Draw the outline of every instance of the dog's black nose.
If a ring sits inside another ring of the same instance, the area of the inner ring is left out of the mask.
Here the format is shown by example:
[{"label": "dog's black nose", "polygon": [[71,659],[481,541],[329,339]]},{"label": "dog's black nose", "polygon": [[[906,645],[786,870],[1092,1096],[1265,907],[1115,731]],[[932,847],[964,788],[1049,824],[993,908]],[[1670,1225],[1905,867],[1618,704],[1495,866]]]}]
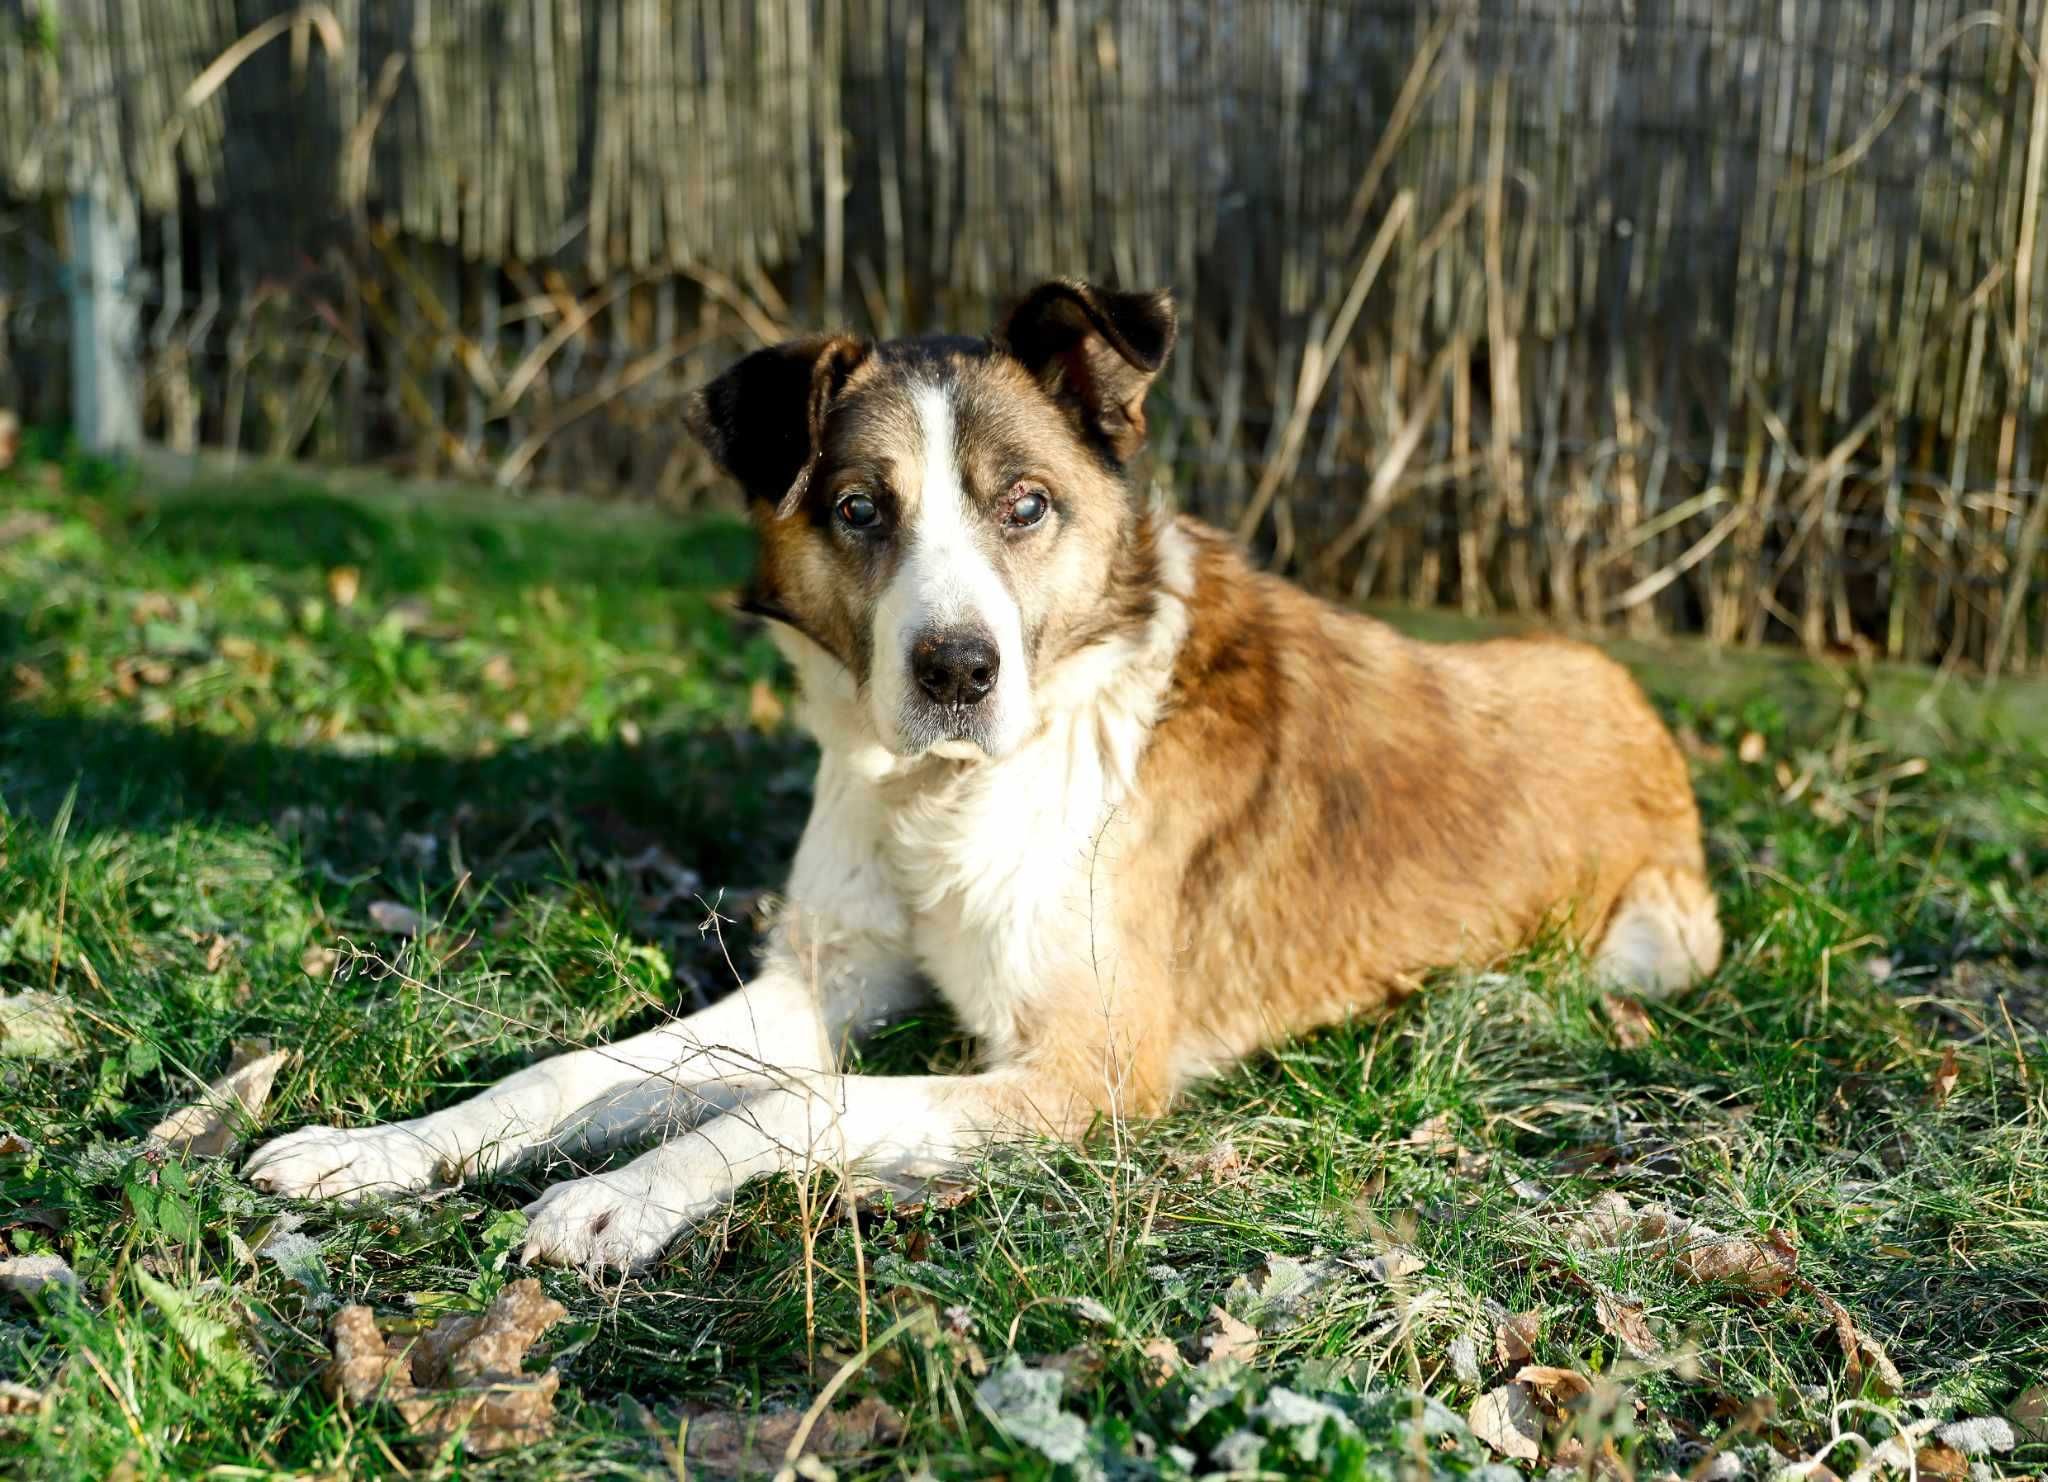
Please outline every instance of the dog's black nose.
[{"label": "dog's black nose", "polygon": [[912,669],[921,688],[933,701],[950,706],[972,705],[983,699],[995,685],[999,666],[998,650],[988,638],[977,634],[957,634],[922,638],[913,646]]}]

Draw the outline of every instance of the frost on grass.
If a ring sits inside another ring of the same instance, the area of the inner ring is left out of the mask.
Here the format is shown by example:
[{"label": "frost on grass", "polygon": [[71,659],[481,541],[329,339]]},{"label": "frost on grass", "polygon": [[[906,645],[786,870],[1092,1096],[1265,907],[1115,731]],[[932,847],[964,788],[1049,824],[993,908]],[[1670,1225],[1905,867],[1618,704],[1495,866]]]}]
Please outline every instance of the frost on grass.
[{"label": "frost on grass", "polygon": [[330,1392],[359,1407],[385,1401],[396,1408],[416,1441],[437,1448],[458,1436],[471,1455],[489,1455],[542,1440],[552,1429],[559,1372],[552,1368],[537,1376],[523,1374],[524,1356],[540,1334],[566,1314],[562,1305],[544,1295],[537,1280],[525,1279],[505,1287],[484,1313],[446,1318],[408,1348],[392,1349],[369,1308],[353,1304],[337,1314],[332,1331],[333,1354],[327,1374]]},{"label": "frost on grass", "polygon": [[0,1059],[55,1060],[71,1058],[83,1049],[70,1002],[61,995],[40,991],[29,991],[11,995],[0,995]]},{"label": "frost on grass", "polygon": [[975,1388],[975,1400],[991,1422],[1012,1439],[1035,1450],[1056,1464],[1071,1466],[1079,1477],[1100,1476],[1100,1469],[1090,1453],[1088,1427],[1079,1417],[1060,1408],[1064,1377],[1058,1371],[1029,1367],[1013,1353]]},{"label": "frost on grass", "polygon": [[53,1288],[76,1289],[78,1280],[67,1262],[55,1255],[18,1255],[0,1257],[0,1294],[27,1297],[41,1296]]}]

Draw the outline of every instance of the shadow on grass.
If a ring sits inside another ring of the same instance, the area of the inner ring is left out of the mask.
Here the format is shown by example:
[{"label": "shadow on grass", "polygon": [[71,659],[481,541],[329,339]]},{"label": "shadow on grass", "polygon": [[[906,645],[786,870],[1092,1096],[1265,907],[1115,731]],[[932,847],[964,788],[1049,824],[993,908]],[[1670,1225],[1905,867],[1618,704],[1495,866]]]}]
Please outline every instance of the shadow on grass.
[{"label": "shadow on grass", "polygon": [[163,830],[183,822],[269,828],[315,843],[312,862],[344,875],[373,871],[399,847],[401,835],[460,829],[471,872],[486,880],[507,869],[514,854],[573,853],[584,842],[624,855],[660,846],[709,881],[750,887],[778,878],[801,828],[809,792],[809,748],[802,740],[715,729],[655,734],[639,746],[581,741],[511,746],[491,756],[460,756],[423,749],[363,755],[160,729],[112,715],[14,710],[0,734],[0,792],[11,809],[48,819],[72,799],[71,834]]},{"label": "shadow on grass", "polygon": [[473,492],[410,495],[403,491],[338,494],[314,484],[230,482],[198,485],[164,495],[136,496],[124,502],[130,538],[171,560],[217,565],[260,565],[288,571],[351,565],[384,590],[420,591],[453,577],[466,586],[512,587],[571,582],[702,591],[734,586],[744,579],[752,559],[753,537],[735,518],[681,521],[639,506],[572,505]]}]

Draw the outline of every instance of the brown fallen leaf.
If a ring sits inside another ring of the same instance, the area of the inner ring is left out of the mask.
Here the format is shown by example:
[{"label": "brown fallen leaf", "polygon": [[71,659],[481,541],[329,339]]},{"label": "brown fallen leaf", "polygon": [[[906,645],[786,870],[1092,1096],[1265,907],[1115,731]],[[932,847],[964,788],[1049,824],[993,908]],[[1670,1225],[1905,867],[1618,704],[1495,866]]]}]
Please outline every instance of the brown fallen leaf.
[{"label": "brown fallen leaf", "polygon": [[1512,1382],[1481,1394],[1468,1412],[1468,1423],[1474,1435],[1495,1451],[1510,1458],[1533,1462],[1538,1459],[1544,1420],[1525,1384]]},{"label": "brown fallen leaf", "polygon": [[1168,1163],[1175,1173],[1197,1176],[1209,1184],[1226,1182],[1238,1176],[1244,1168],[1242,1156],[1233,1141],[1223,1140],[1199,1151],[1180,1150],[1168,1155]]},{"label": "brown fallen leaf", "polygon": [[2019,1440],[2033,1444],[2048,1444],[2048,1385],[2035,1385],[2023,1390],[2008,1408],[2007,1415]]},{"label": "brown fallen leaf", "polygon": [[1733,1285],[1767,1295],[1782,1295],[1789,1287],[1797,1266],[1797,1252],[1783,1231],[1773,1230],[1766,1245],[1744,1237],[1723,1236],[1694,1225],[1688,1233],[1692,1242],[1673,1252],[1673,1261],[1680,1271],[1696,1283]]},{"label": "brown fallen leaf", "polygon": [[1560,1414],[1581,1404],[1593,1392],[1593,1383],[1588,1377],[1573,1370],[1555,1367],[1528,1365],[1516,1371],[1512,1382],[1524,1386],[1529,1395],[1546,1411],[1552,1414]]},{"label": "brown fallen leaf", "polygon": [[291,1050],[271,1050],[267,1040],[236,1046],[228,1073],[211,1084],[204,1096],[170,1114],[151,1129],[148,1138],[170,1152],[190,1152],[202,1156],[224,1156],[236,1146],[241,1132],[254,1124],[268,1098],[277,1073],[294,1057]]},{"label": "brown fallen leaf", "polygon": [[414,1389],[409,1356],[389,1349],[369,1306],[351,1305],[343,1307],[333,1320],[331,1331],[332,1356],[326,1372],[326,1388],[332,1397],[345,1397],[352,1405],[365,1406],[390,1393]]},{"label": "brown fallen leaf", "polygon": [[415,1379],[422,1385],[437,1387],[519,1376],[526,1351],[546,1328],[567,1315],[563,1305],[544,1294],[538,1281],[531,1278],[508,1284],[484,1313],[446,1318],[419,1339],[411,1354]]},{"label": "brown fallen leaf", "polygon": [[320,945],[307,946],[299,960],[300,970],[307,976],[317,981],[324,982],[330,979],[339,960],[339,953],[333,948]]},{"label": "brown fallen leaf", "polygon": [[338,607],[346,608],[352,606],[358,595],[361,583],[361,571],[356,567],[344,565],[329,569],[326,575],[326,584],[330,597]]},{"label": "brown fallen leaf", "polygon": [[1442,1158],[1452,1162],[1458,1176],[1474,1178],[1482,1176],[1490,1165],[1491,1154],[1483,1150],[1476,1152],[1465,1147],[1458,1138],[1456,1122],[1449,1112],[1430,1117],[1411,1130],[1404,1142],[1422,1155]]},{"label": "brown fallen leaf", "polygon": [[1656,1204],[1635,1209],[1617,1192],[1604,1195],[1565,1231],[1568,1242],[1586,1251],[1634,1244],[1666,1255],[1687,1279],[1703,1284],[1726,1284],[1768,1295],[1782,1295],[1790,1286],[1797,1270],[1797,1251],[1786,1232],[1774,1229],[1763,1244],[1747,1237],[1725,1236]]},{"label": "brown fallen leaf", "polygon": [[1423,1153],[1438,1156],[1450,1156],[1456,1151],[1458,1144],[1454,1120],[1449,1112],[1443,1112],[1428,1118],[1411,1129],[1404,1140],[1406,1145]]},{"label": "brown fallen leaf", "polygon": [[1542,1316],[1537,1310],[1514,1315],[1497,1324],[1495,1330],[1495,1354],[1497,1363],[1503,1367],[1524,1362],[1533,1357],[1534,1345],[1539,1335]]},{"label": "brown fallen leaf", "polygon": [[1944,1056],[1929,1084],[1929,1102],[1938,1108],[1944,1105],[1952,1093],[1958,1081],[1960,1072],[1955,1046],[1951,1044],[1945,1048]]},{"label": "brown fallen leaf", "polygon": [[1739,742],[1737,752],[1738,759],[1745,765],[1753,766],[1761,762],[1766,757],[1767,745],[1766,738],[1758,731],[1749,731],[1742,736]]},{"label": "brown fallen leaf", "polygon": [[0,1133],[0,1157],[13,1157],[26,1156],[34,1150],[34,1146],[27,1138],[11,1131]]},{"label": "brown fallen leaf", "polygon": [[[788,1465],[788,1450],[803,1421],[805,1411],[791,1409],[748,1415],[706,1410],[687,1415],[682,1426],[682,1456],[692,1475],[743,1477],[781,1474]],[[801,1454],[822,1459],[883,1450],[894,1446],[904,1434],[904,1422],[894,1409],[875,1396],[867,1394],[842,1410],[824,1411],[804,1439]]]},{"label": "brown fallen leaf", "polygon": [[1642,1306],[1602,1292],[1596,1296],[1596,1315],[1602,1328],[1617,1339],[1628,1353],[1639,1359],[1652,1360],[1662,1357],[1663,1349],[1650,1326],[1645,1310]]},{"label": "brown fallen leaf", "polygon": [[383,1400],[395,1406],[417,1443],[437,1448],[460,1433],[469,1454],[483,1456],[529,1444],[550,1434],[560,1371],[551,1368],[537,1377],[523,1373],[524,1354],[541,1332],[565,1315],[565,1308],[543,1294],[537,1280],[527,1279],[507,1285],[484,1313],[445,1318],[406,1351],[392,1351],[369,1308],[353,1304],[337,1313],[332,1330],[333,1356],[326,1375],[329,1391],[360,1406]]},{"label": "brown fallen leaf", "polygon": [[1171,1340],[1162,1336],[1142,1341],[1138,1346],[1142,1369],[1147,1380],[1154,1385],[1163,1385],[1186,1366],[1180,1351]]},{"label": "brown fallen leaf", "polygon": [[1966,1482],[1970,1474],[1969,1460],[1960,1451],[1942,1444],[1936,1443],[1919,1447],[1915,1459],[1918,1472],[1939,1482]]},{"label": "brown fallen leaf", "polygon": [[67,1262],[60,1257],[51,1255],[14,1255],[0,1257],[0,1294],[24,1297],[37,1296],[54,1287],[77,1289],[77,1279]]},{"label": "brown fallen leaf", "polygon": [[1624,1050],[1638,1049],[1656,1037],[1656,1031],[1654,1023],[1642,1005],[1635,1000],[1613,993],[1602,994],[1601,1001],[1617,1044]]},{"label": "brown fallen leaf", "polygon": [[1881,1345],[1873,1338],[1860,1330],[1844,1306],[1817,1288],[1807,1287],[1830,1317],[1837,1342],[1844,1355],[1846,1375],[1852,1388],[1861,1388],[1868,1373],[1874,1388],[1885,1397],[1895,1397],[1904,1391],[1903,1378]]},{"label": "brown fallen leaf", "polygon": [[1250,1360],[1255,1354],[1258,1341],[1256,1329],[1228,1313],[1220,1306],[1212,1306],[1209,1313],[1209,1322],[1198,1339],[1199,1347],[1206,1360],[1215,1361],[1234,1359]]}]

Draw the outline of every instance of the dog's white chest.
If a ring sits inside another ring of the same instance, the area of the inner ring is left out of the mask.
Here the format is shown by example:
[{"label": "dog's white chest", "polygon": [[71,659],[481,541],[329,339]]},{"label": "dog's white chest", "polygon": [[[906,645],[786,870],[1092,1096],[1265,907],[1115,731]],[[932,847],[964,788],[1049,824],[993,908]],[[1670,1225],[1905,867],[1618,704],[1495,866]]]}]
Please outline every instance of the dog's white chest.
[{"label": "dog's white chest", "polygon": [[910,915],[912,950],[965,1026],[1000,1056],[1016,1042],[1021,1016],[1046,984],[1094,967],[1114,940],[1108,842],[1113,829],[1115,788],[1090,728],[1063,719],[999,765],[968,767],[906,796],[890,813],[883,859]]}]

